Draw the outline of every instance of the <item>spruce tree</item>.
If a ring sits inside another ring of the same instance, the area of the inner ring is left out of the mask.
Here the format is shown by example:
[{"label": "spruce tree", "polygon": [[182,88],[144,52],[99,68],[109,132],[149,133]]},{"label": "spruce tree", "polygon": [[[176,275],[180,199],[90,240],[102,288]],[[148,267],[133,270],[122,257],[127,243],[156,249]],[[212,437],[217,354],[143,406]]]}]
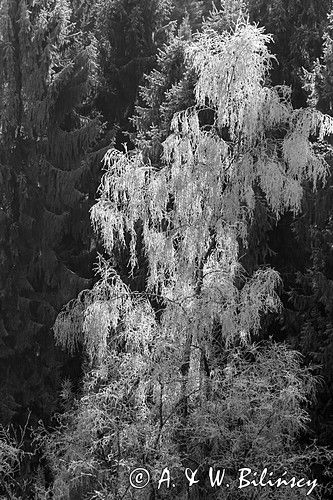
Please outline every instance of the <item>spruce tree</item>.
[{"label": "spruce tree", "polygon": [[303,69],[310,71],[315,60],[321,55],[322,45],[322,38],[327,26],[327,15],[331,8],[331,0],[246,0],[252,20],[265,27],[269,33],[273,33],[273,41],[272,50],[277,56],[278,64],[275,64],[271,75],[274,84],[284,84],[292,86],[293,94],[293,102],[296,107],[306,106],[307,95],[303,88]]},{"label": "spruce tree", "polygon": [[145,76],[144,84],[140,88],[139,100],[135,108],[135,113],[132,119],[135,125],[135,131],[132,135],[132,140],[147,156],[153,165],[157,167],[161,163],[162,143],[170,133],[171,120],[175,112],[184,110],[194,104],[194,90],[195,76],[193,70],[186,61],[186,48],[192,37],[192,32],[188,17],[185,17],[178,30],[178,34],[174,33],[167,44],[159,51],[156,68]]},{"label": "spruce tree", "polygon": [[1,306],[0,334],[1,342],[1,421],[8,422],[15,413],[21,423],[25,423],[27,407],[32,410],[31,422],[54,411],[59,383],[60,358],[55,349],[51,328],[61,306],[91,284],[91,247],[92,235],[89,222],[90,194],[85,190],[102,157],[93,151],[101,130],[99,116],[91,116],[87,104],[94,91],[95,81],[95,44],[93,38],[76,26],[71,3],[65,0],[35,2],[31,0],[2,0],[0,8],[0,105],[1,245]]},{"label": "spruce tree", "polygon": [[169,28],[170,13],[172,6],[171,0],[143,0],[139,2],[135,0],[99,0],[94,11],[98,51],[99,83],[95,106],[102,114],[110,129],[114,126],[117,133],[117,143],[119,147],[127,138],[125,133],[131,130],[130,117],[132,116],[139,86],[142,82],[143,75],[151,70],[154,66],[158,49],[166,39]]},{"label": "spruce tree", "polygon": [[[303,215],[293,223],[293,231],[296,242],[302,244],[304,257],[302,266],[297,265],[297,261],[293,263],[294,278],[289,284],[289,304],[282,321],[283,329],[289,332],[295,346],[303,352],[307,359],[318,364],[318,372],[323,379],[317,394],[317,403],[312,415],[312,429],[320,442],[331,445],[333,428],[331,418],[333,399],[331,394],[332,370],[332,320],[333,263],[332,256],[333,234],[331,209],[332,205],[332,167],[333,161],[332,146],[326,147],[322,144],[316,146],[325,154],[330,167],[326,185],[317,193],[312,193],[308,186],[305,194],[303,208]],[[331,103],[332,99],[331,70],[333,44],[332,39],[332,12],[329,17],[329,24],[323,39],[323,57],[317,60],[312,71],[307,73],[307,82],[308,100],[311,105],[332,116]]]}]

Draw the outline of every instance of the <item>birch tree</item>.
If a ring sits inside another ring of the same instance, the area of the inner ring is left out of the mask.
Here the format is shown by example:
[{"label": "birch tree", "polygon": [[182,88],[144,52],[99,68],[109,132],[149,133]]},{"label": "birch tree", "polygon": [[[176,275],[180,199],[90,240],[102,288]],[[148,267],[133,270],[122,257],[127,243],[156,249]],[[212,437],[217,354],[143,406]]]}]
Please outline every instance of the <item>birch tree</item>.
[{"label": "birch tree", "polygon": [[[277,311],[281,306],[277,291],[281,279],[273,269],[261,268],[249,277],[239,263],[239,245],[246,247],[248,229],[254,216],[257,191],[261,192],[277,218],[285,211],[299,212],[302,198],[302,182],[309,181],[315,187],[325,178],[327,167],[324,159],[314,152],[311,139],[314,135],[322,142],[332,131],[332,119],[312,109],[292,109],[288,87],[269,87],[267,81],[273,57],[267,47],[271,37],[241,16],[230,30],[221,32],[208,25],[188,46],[186,58],[196,73],[195,105],[174,115],[171,125],[171,133],[165,141],[160,165],[152,166],[140,150],[128,151],[109,150],[104,159],[106,170],[100,187],[99,198],[91,213],[92,222],[111,258],[99,261],[100,280],[91,291],[84,291],[61,312],[54,327],[57,341],[72,352],[80,342],[84,345],[90,361],[81,398],[70,413],[69,423],[51,438],[46,434],[42,437],[49,459],[57,471],[54,489],[58,498],[70,498],[73,487],[89,498],[130,498],[234,498],[280,499],[282,490],[257,488],[244,492],[237,488],[236,476],[240,466],[261,470],[266,467],[277,475],[287,469],[290,476],[311,477],[310,461],[325,458],[325,452],[314,447],[304,452],[297,447],[297,436],[305,429],[308,419],[305,406],[313,394],[314,380],[297,353],[273,342],[260,347],[254,345],[263,314]],[[129,277],[142,261],[141,248],[147,264],[146,290],[143,294],[131,289],[112,264],[112,253],[120,245],[129,249]],[[127,478],[135,466],[147,467],[153,480],[145,490],[131,490]],[[212,489],[207,481],[208,466],[227,468],[229,489]],[[169,467],[176,488],[157,489],[158,477],[163,467]],[[189,488],[183,472],[185,468],[198,469],[199,484]],[[305,490],[285,487],[282,494],[285,499],[303,498]],[[207,112],[214,118],[207,124]],[[317,498],[314,490],[308,498]]]}]

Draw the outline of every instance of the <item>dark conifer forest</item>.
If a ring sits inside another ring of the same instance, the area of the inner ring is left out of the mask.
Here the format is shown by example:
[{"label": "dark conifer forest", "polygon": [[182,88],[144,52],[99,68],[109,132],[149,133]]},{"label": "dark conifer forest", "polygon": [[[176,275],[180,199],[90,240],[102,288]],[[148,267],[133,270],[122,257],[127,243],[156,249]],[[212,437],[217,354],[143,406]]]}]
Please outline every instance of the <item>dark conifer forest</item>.
[{"label": "dark conifer forest", "polygon": [[0,0],[0,500],[297,500],[303,498],[329,500],[333,498],[333,6],[332,0],[33,0]]}]

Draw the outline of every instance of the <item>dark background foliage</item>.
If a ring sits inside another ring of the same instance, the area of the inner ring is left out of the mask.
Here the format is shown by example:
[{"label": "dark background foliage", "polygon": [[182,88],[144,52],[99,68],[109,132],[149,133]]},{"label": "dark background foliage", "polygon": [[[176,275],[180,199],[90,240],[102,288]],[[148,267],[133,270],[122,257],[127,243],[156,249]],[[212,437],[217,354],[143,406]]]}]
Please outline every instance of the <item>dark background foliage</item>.
[{"label": "dark background foliage", "polygon": [[[102,171],[101,160],[107,148],[114,143],[119,149],[126,140],[132,146],[139,144],[154,165],[158,165],[162,142],[168,134],[170,119],[174,112],[189,107],[193,101],[194,76],[184,60],[184,48],[202,22],[215,22],[211,2],[186,0],[83,0],[61,1],[3,0],[0,5],[0,367],[0,422],[4,424],[25,425],[28,413],[33,427],[41,417],[46,423],[59,407],[60,382],[68,376],[78,388],[84,360],[80,355],[70,358],[54,344],[52,326],[60,308],[84,289],[92,287],[95,279],[94,264],[101,246],[91,230],[89,211],[94,202]],[[288,341],[305,355],[305,361],[321,365],[318,371],[323,381],[318,391],[316,404],[312,409],[311,431],[321,444],[333,445],[333,238],[332,195],[333,180],[331,172],[324,187],[313,193],[310,186],[306,186],[302,214],[295,219],[288,213],[276,224],[258,192],[256,223],[252,228],[249,248],[242,261],[246,269],[252,271],[263,265],[271,265],[280,273],[284,284],[281,292],[285,308],[281,315],[267,320],[262,335]],[[270,50],[278,57],[271,75],[272,84],[291,84],[294,107],[300,107],[309,102],[324,112],[332,115],[333,75],[332,17],[327,17],[332,7],[330,0],[251,0],[235,2],[222,2],[229,20],[245,2],[252,19],[274,36]],[[126,255],[116,255],[119,270],[126,267]],[[330,151],[325,151],[328,162],[332,164]]]}]

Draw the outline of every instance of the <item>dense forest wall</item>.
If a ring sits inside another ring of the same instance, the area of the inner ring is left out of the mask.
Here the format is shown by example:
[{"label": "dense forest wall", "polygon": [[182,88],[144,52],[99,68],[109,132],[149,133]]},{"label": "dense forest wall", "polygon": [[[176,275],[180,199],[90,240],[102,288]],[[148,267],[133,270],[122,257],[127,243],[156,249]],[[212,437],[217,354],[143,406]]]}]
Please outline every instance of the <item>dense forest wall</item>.
[{"label": "dense forest wall", "polygon": [[[251,0],[198,1],[169,0],[0,0],[0,455],[0,498],[128,498],[128,475],[134,466],[145,466],[153,472],[172,464],[177,482],[176,497],[152,488],[133,498],[213,498],[207,482],[188,491],[179,471],[196,463],[203,479],[209,465],[230,467],[272,465],[277,455],[296,473],[321,478],[320,498],[330,498],[329,475],[324,475],[332,444],[333,275],[332,178],[331,122],[332,104],[333,5],[331,1]],[[272,451],[252,438],[262,429]],[[255,391],[261,395],[260,418],[254,417]],[[217,175],[208,165],[230,165]],[[227,408],[217,394],[224,392],[229,402]],[[298,498],[296,490],[287,491],[285,498]],[[215,414],[223,415],[223,433]],[[274,423],[267,412],[278,409]]]}]

